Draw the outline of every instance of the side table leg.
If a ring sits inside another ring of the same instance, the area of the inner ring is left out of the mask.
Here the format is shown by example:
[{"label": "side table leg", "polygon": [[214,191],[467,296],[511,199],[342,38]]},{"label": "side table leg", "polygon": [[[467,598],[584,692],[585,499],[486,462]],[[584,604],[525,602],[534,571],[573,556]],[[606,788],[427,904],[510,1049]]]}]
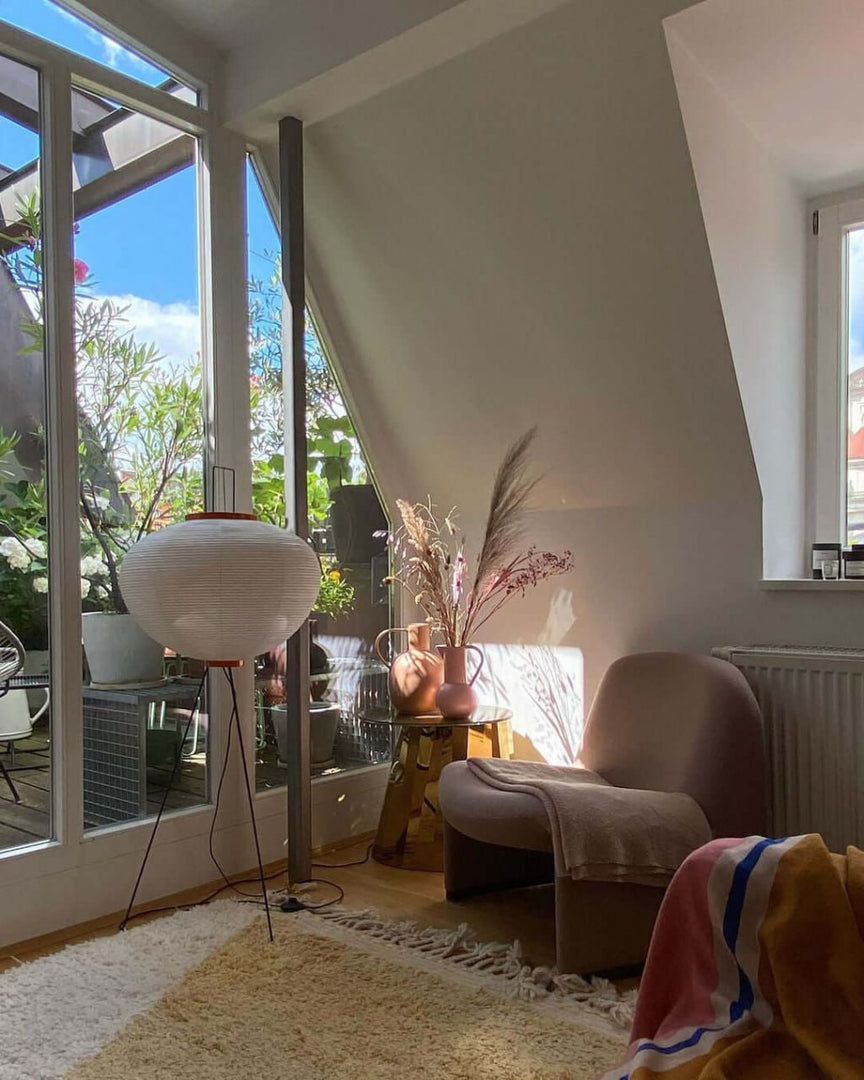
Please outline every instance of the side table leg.
[{"label": "side table leg", "polygon": [[390,865],[401,866],[415,794],[421,733],[419,729],[402,729],[398,735],[394,751],[378,828],[372,854],[376,860]]}]

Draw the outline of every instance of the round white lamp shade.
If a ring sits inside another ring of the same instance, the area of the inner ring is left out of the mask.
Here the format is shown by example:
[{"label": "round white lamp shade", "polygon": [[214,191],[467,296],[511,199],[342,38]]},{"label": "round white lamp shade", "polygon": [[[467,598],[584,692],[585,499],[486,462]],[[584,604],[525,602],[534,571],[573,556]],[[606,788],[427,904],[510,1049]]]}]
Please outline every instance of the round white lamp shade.
[{"label": "round white lamp shade", "polygon": [[317,599],[321,577],[320,562],[311,547],[296,535],[244,514],[196,514],[179,523],[153,532],[137,543],[126,556],[119,572],[121,590],[129,611],[147,634],[183,656],[204,660],[215,665],[233,665],[243,658],[266,653],[298,630]]}]

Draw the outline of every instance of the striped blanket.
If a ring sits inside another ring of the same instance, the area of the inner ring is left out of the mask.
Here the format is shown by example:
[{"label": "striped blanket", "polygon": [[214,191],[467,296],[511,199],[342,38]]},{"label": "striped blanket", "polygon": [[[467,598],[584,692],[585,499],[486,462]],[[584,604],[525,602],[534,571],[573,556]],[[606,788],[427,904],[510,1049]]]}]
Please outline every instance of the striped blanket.
[{"label": "striped blanket", "polygon": [[602,1080],[807,1080],[861,1080],[864,1076],[864,852],[849,847],[846,857],[830,854],[818,834],[779,840],[759,838],[716,840],[690,855],[673,879],[660,910],[639,994],[626,1063],[606,1073]]}]

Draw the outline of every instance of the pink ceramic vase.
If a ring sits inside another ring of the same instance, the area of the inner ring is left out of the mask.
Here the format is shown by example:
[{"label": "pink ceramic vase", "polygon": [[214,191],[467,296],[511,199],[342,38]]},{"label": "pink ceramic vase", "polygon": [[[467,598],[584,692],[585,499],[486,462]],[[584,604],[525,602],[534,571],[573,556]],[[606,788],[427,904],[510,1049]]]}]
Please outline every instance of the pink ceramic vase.
[{"label": "pink ceramic vase", "polygon": [[[482,668],[484,660],[483,653],[478,647],[471,645],[454,647],[438,645],[437,649],[443,660],[444,666],[443,682],[436,694],[436,704],[439,711],[445,719],[463,719],[469,716],[477,706],[477,697],[473,686]],[[480,662],[469,681],[467,677],[466,656],[469,650],[476,652]]]},{"label": "pink ceramic vase", "polygon": [[[398,712],[413,716],[434,713],[436,709],[436,693],[443,680],[443,661],[435,652],[431,651],[430,628],[427,623],[412,623],[406,628],[391,628],[381,632],[376,638],[375,649],[379,657],[389,668],[388,686],[391,703]],[[381,644],[384,638],[393,633],[407,633],[408,646],[406,651],[396,656],[391,663],[382,653]]]}]

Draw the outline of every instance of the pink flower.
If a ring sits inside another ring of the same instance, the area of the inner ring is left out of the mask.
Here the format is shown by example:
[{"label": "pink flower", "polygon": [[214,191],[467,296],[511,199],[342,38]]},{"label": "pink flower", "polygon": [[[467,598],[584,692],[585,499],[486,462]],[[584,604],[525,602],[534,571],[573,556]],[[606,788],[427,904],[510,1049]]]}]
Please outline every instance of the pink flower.
[{"label": "pink flower", "polygon": [[73,268],[74,280],[76,284],[82,284],[86,279],[90,272],[89,267],[84,261],[78,258],[74,258],[73,263]]}]

